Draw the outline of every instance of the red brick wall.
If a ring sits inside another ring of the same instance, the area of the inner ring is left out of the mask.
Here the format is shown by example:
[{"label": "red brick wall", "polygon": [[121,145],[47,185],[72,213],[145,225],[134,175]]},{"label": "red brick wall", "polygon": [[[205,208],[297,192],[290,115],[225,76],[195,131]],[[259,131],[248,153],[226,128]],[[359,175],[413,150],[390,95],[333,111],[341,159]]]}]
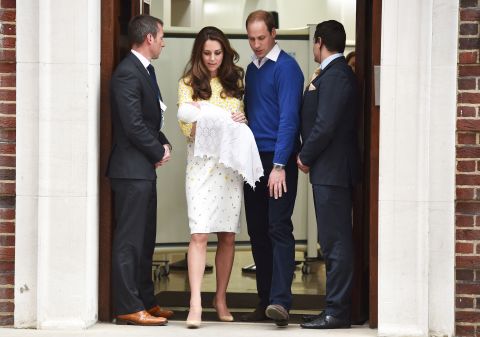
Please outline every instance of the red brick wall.
[{"label": "red brick wall", "polygon": [[456,336],[469,336],[480,337],[480,64],[479,60],[480,38],[479,32],[480,12],[480,0],[460,0],[459,44],[458,65],[458,87],[456,173],[456,306]]},{"label": "red brick wall", "polygon": [[15,159],[16,97],[16,0],[0,0],[0,326],[13,326],[14,296],[14,260],[15,238]]}]

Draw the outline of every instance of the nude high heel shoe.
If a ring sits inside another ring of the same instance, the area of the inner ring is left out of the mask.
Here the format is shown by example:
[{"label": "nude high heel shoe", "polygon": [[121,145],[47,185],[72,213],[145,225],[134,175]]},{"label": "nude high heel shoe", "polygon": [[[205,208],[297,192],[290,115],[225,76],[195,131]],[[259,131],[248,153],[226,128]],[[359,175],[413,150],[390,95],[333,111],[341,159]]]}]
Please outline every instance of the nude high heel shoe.
[{"label": "nude high heel shoe", "polygon": [[201,317],[202,309],[200,306],[200,319],[189,319],[190,315],[192,311],[192,308],[190,308],[190,312],[187,318],[186,323],[187,328],[191,329],[195,329],[200,327],[201,325]]},{"label": "nude high heel shoe", "polygon": [[196,329],[200,327],[201,325],[201,321],[199,320],[187,320],[186,323],[187,328],[190,329]]},{"label": "nude high heel shoe", "polygon": [[234,320],[233,316],[231,315],[220,315],[218,312],[215,301],[216,298],[214,296],[212,303],[213,309],[214,307],[217,312],[218,319],[222,322],[233,322]]}]

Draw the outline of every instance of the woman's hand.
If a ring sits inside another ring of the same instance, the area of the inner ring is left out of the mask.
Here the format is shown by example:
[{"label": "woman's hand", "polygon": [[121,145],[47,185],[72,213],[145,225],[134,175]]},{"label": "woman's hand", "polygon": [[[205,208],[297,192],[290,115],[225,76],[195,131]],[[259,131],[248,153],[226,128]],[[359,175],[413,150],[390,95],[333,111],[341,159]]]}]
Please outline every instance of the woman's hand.
[{"label": "woman's hand", "polygon": [[233,112],[231,115],[233,121],[240,123],[244,123],[247,124],[247,120],[245,114],[243,112],[237,111],[238,112]]}]

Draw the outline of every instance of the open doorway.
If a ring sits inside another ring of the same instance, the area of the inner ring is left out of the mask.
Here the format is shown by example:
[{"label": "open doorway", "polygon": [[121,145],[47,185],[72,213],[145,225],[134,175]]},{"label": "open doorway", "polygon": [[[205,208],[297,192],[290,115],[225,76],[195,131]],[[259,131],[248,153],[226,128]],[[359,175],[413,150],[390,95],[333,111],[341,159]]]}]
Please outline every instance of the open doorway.
[{"label": "open doorway", "polygon": [[[356,70],[363,95],[362,116],[359,127],[363,149],[364,175],[363,184],[357,189],[354,208],[354,235],[356,244],[355,251],[355,283],[353,295],[353,322],[359,322],[369,320],[371,328],[377,325],[377,229],[378,171],[378,116],[379,109],[374,102],[374,65],[378,65],[380,60],[380,34],[381,0],[356,0]],[[109,181],[104,176],[111,145],[111,124],[108,96],[109,79],[115,67],[129,49],[126,37],[126,27],[130,18],[141,12],[148,13],[151,9],[150,2],[135,0],[102,0],[102,24],[101,101],[100,208],[99,317],[101,321],[111,321],[110,271],[111,245],[113,222],[113,207]]]}]

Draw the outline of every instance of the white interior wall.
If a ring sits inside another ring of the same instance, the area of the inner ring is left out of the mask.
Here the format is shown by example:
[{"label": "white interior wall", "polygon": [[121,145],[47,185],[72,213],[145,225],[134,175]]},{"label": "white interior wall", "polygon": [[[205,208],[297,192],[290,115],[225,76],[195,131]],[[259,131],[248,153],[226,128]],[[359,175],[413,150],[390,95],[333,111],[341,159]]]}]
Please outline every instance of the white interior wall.
[{"label": "white interior wall", "polygon": [[190,0],[177,0],[171,3],[172,8],[171,9],[171,19],[172,25],[179,26],[190,26],[192,23],[192,8]]},{"label": "white interior wall", "polygon": [[[185,9],[191,13],[191,21],[181,21],[180,26],[195,28],[199,29],[204,26],[211,25],[224,29],[244,29],[247,16],[253,10],[262,9],[279,12],[280,29],[304,28],[309,24],[316,24],[325,20],[334,19],[344,23],[348,41],[355,41],[356,4],[356,0],[303,0],[299,1],[283,0],[239,0],[235,1],[215,0],[197,0],[191,2],[190,7]],[[164,20],[167,30],[171,25],[171,18],[186,15],[185,13],[177,13],[173,8],[172,0],[152,0],[152,13],[156,13]]]},{"label": "white interior wall", "polygon": [[100,63],[100,3],[96,0],[81,0],[73,2],[57,0],[42,2],[26,0],[17,2],[17,177],[15,284],[15,326],[55,329],[74,328],[85,328],[96,322],[98,301],[98,187]]}]

